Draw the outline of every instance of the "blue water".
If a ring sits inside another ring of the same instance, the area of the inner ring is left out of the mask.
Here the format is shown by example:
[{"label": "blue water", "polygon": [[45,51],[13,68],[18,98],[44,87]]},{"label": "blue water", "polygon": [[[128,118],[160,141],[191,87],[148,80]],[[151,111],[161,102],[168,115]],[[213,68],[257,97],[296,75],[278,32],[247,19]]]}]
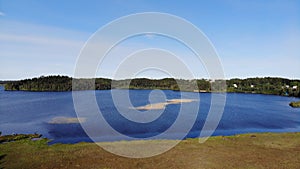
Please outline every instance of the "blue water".
[{"label": "blue water", "polygon": [[[72,92],[39,92],[5,91],[0,86],[0,130],[2,134],[23,133],[40,133],[45,137],[52,139],[52,143],[73,143],[83,141],[91,141],[79,123],[67,124],[57,124],[49,123],[54,117],[77,117],[74,109],[72,96]],[[290,101],[300,100],[296,98],[268,95],[228,93],[227,95],[226,104],[222,118],[218,126],[213,135],[230,135],[242,133],[257,132],[291,132],[300,131],[300,109],[292,108],[288,105]],[[101,91],[96,91],[97,102],[104,118],[118,133],[134,138],[145,139],[156,136],[170,128],[177,118],[180,108],[180,104],[167,105],[166,108],[158,118],[148,123],[140,123],[131,121],[122,116],[118,111],[113,103],[110,90],[103,90]],[[200,93],[200,102],[199,111],[195,122],[186,137],[198,137],[205,121],[210,107],[211,97],[211,93]],[[129,90],[131,102],[135,106],[141,106],[149,103],[149,95],[152,90]],[[100,135],[98,141],[116,141],[122,138],[110,133],[105,127],[101,128],[101,124],[95,123],[95,118],[87,116],[86,122],[89,126],[98,125]],[[181,92],[183,93],[167,90],[163,92],[168,100],[182,97],[187,98],[196,98],[199,93]],[[179,124],[183,127],[193,121],[191,114],[187,111],[183,113],[183,121]],[[180,130],[174,130],[172,133],[164,137],[171,139],[176,137]],[[183,103],[188,105],[191,109],[195,108],[197,102]],[[85,111],[87,112],[91,111],[89,104],[86,104]],[[113,90],[121,94],[129,91],[125,90]],[[130,107],[126,107],[126,111],[131,111]],[[90,91],[78,91],[81,92],[92,92]]]}]

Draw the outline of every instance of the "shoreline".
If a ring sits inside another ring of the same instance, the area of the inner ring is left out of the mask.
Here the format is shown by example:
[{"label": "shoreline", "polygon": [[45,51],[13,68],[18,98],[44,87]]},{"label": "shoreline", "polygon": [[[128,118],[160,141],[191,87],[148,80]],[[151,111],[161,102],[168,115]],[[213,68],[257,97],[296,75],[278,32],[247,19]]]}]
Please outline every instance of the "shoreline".
[{"label": "shoreline", "polygon": [[[196,140],[200,140],[206,137],[196,137],[192,138],[190,137],[186,137],[188,138],[180,139],[151,139],[145,139],[125,140],[104,141],[95,142],[91,140],[92,141],[82,141],[71,143],[66,143],[58,142],[51,144],[47,144],[50,146],[58,144],[70,145],[74,145],[83,143],[90,144],[100,144],[105,143],[103,144],[111,143],[128,142],[126,143],[135,142],[150,142],[171,141],[175,141]],[[20,133],[22,134],[16,134],[0,135],[0,138],[2,138],[1,142],[0,140],[0,145],[4,143],[15,142],[21,141],[23,140],[32,141],[47,140],[47,143],[51,143],[54,139],[49,138],[45,137],[44,138],[42,134],[33,133],[35,134],[28,133],[30,134],[24,134]],[[242,133],[226,135],[213,135],[208,137],[208,139],[220,138],[233,137],[237,137],[251,135],[276,135],[295,134],[299,134],[300,137],[300,131],[293,131],[289,132],[283,131],[281,132],[256,132]],[[5,137],[9,141],[3,141]]]},{"label": "shoreline", "polygon": [[300,80],[294,79],[288,79],[277,77],[257,77],[241,79],[235,78],[225,80],[193,79],[178,79],[172,78],[152,79],[144,78],[122,79],[111,79],[98,77],[90,78],[79,78],[79,79],[66,76],[54,75],[49,76],[42,76],[34,78],[15,81],[6,81],[5,86],[5,90],[14,91],[54,91],[69,91],[92,90],[129,89],[133,90],[138,89],[144,90],[147,89],[151,90],[155,89],[164,90],[199,92],[224,92],[247,93],[253,93],[300,97]]},{"label": "shoreline", "polygon": [[[198,93],[211,93],[209,94],[216,93],[223,93],[230,94],[228,93],[241,94],[248,94],[259,95],[276,96],[287,97],[291,98],[295,98],[300,99],[300,95],[299,97],[286,95],[271,94],[265,93],[247,92],[242,92],[224,91],[211,91],[201,92],[189,91],[181,90],[183,91],[178,90],[164,89],[139,89],[131,88],[133,89],[127,88],[129,89],[123,88],[116,88],[112,89],[108,89],[90,90],[79,90],[73,91],[75,92],[88,91],[99,91],[116,90],[157,90],[168,91],[181,92]],[[63,93],[74,92],[72,91],[73,90],[67,91],[47,91],[41,91],[23,90],[4,90],[2,91],[11,92],[31,92],[35,93],[42,92],[48,93],[46,92],[53,93]]]},{"label": "shoreline", "polygon": [[[196,138],[186,138],[181,140],[175,139],[154,139],[146,140],[148,139],[130,140],[123,140],[96,142],[86,142],[70,143],[57,143],[49,145],[49,146],[57,144],[70,144],[68,145],[80,144],[84,143],[89,144],[112,144],[127,143],[150,142],[166,142],[171,141],[169,142],[178,141],[182,142],[190,140],[197,141],[204,139],[206,137],[198,137]],[[287,135],[291,134],[291,135],[295,134],[300,136],[300,131],[298,132],[260,132],[262,133],[256,132],[247,133],[228,135],[220,135],[212,136],[208,137],[208,141],[210,139],[217,139],[222,138],[227,139],[225,138],[242,137],[250,136],[252,139],[252,137],[256,137],[260,135]],[[44,139],[48,139],[48,140],[50,139],[46,138]]]}]

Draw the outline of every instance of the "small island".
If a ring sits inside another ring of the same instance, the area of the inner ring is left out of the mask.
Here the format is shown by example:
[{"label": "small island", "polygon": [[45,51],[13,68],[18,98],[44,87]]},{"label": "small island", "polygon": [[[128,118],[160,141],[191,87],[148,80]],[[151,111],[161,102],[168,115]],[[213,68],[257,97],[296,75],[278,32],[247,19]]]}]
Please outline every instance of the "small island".
[{"label": "small island", "polygon": [[300,101],[295,101],[297,102],[291,102],[289,105],[292,107],[296,108],[300,108]]}]

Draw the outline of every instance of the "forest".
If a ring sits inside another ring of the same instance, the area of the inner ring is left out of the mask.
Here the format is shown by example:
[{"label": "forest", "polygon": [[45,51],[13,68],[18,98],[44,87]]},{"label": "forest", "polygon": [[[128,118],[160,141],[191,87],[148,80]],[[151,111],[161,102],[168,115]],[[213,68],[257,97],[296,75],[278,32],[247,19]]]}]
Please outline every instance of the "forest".
[{"label": "forest", "polygon": [[230,92],[247,93],[270,94],[276,95],[300,97],[300,93],[299,89],[300,85],[300,80],[293,80],[282,78],[278,78],[272,77],[239,79],[237,78],[224,81],[225,80],[215,80],[199,79],[191,80],[167,78],[161,79],[152,79],[142,78],[119,80],[114,80],[105,78],[85,79],[76,79],[66,76],[42,76],[37,78],[27,79],[16,81],[5,82],[5,90],[10,91],[18,90],[23,91],[61,91],[84,90],[99,90],[122,89],[154,89],[182,91],[203,92]]}]

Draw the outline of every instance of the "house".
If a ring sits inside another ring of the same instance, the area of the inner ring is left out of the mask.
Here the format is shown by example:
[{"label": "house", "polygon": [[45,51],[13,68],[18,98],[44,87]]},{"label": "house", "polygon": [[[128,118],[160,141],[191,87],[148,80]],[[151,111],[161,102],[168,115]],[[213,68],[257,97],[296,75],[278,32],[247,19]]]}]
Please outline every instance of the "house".
[{"label": "house", "polygon": [[297,86],[293,86],[292,89],[295,90],[297,89]]},{"label": "house", "polygon": [[236,88],[238,87],[237,84],[233,84],[233,87]]},{"label": "house", "polygon": [[255,87],[253,86],[255,85],[250,85],[251,88]]}]

